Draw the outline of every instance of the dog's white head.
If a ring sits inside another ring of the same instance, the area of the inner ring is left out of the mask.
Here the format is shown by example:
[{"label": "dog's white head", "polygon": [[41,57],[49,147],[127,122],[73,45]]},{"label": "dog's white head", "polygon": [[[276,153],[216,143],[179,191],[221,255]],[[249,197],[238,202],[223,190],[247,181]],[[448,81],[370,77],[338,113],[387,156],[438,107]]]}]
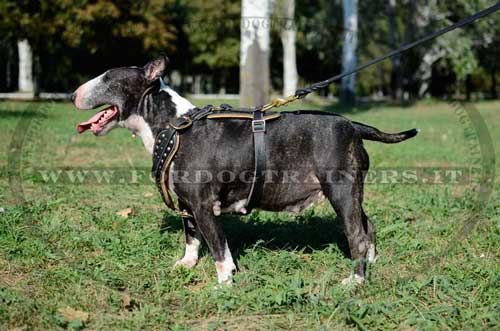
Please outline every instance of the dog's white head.
[{"label": "dog's white head", "polygon": [[161,78],[165,73],[168,62],[167,57],[160,57],[141,67],[124,67],[111,69],[80,86],[72,95],[72,101],[77,108],[83,110],[96,109],[105,106],[87,121],[78,124],[77,130],[80,134],[90,129],[96,137],[104,135],[117,127],[125,127],[142,137],[147,149],[151,152],[153,137],[152,127],[159,126],[165,126],[172,117],[180,116],[196,106],[164,84]]}]

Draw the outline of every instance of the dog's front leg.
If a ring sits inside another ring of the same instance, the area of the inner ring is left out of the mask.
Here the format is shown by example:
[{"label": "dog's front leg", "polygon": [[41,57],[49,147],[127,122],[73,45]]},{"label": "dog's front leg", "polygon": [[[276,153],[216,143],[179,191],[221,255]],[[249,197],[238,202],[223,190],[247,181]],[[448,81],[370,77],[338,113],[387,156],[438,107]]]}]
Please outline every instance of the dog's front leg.
[{"label": "dog's front leg", "polygon": [[205,206],[200,206],[194,213],[195,220],[199,230],[207,243],[214,259],[218,277],[219,285],[224,283],[230,285],[232,282],[232,277],[236,269],[225,235],[223,231],[222,220],[214,216],[212,208],[213,204],[208,204]]},{"label": "dog's front leg", "polygon": [[193,217],[183,217],[183,223],[185,235],[186,244],[184,257],[175,263],[174,267],[181,266],[188,268],[192,268],[197,264],[198,260],[198,254],[201,242],[198,237],[195,221]]}]

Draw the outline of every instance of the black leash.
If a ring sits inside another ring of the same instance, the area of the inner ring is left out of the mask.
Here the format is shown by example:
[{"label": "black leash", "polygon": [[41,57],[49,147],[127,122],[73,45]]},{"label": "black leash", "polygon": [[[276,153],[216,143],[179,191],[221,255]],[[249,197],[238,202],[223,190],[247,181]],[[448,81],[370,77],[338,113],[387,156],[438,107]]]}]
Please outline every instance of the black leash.
[{"label": "black leash", "polygon": [[349,71],[342,73],[320,82],[318,82],[306,88],[298,89],[295,94],[284,99],[278,98],[267,104],[255,108],[261,111],[265,111],[275,107],[283,106],[298,99],[302,99],[309,94],[327,86],[333,82],[355,73],[385,60],[389,58],[402,53],[408,50],[438,37],[444,34],[469,24],[481,18],[500,10],[500,3],[497,4],[484,10],[478,12],[458,22],[411,43],[406,44],[382,56],[376,58]]}]

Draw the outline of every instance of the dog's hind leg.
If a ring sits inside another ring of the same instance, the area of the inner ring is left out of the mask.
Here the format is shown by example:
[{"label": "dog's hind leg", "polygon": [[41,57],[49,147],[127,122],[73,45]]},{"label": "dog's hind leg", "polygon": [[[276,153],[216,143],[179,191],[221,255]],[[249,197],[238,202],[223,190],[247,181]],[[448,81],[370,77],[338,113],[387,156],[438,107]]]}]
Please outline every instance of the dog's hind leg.
[{"label": "dog's hind leg", "polygon": [[342,284],[348,284],[353,282],[358,283],[362,283],[365,278],[365,258],[370,246],[370,242],[362,223],[362,210],[357,189],[349,185],[342,185],[333,187],[326,193],[335,211],[343,223],[343,227],[349,244],[351,258],[355,261],[354,271],[352,276],[344,280]]},{"label": "dog's hind leg", "polygon": [[195,221],[193,217],[183,217],[183,223],[185,235],[186,245],[185,249],[185,253],[183,257],[175,263],[174,267],[181,266],[188,268],[192,268],[197,264],[198,260],[198,254],[201,243],[198,235]]},{"label": "dog's hind leg", "polygon": [[[369,240],[369,245],[368,250],[366,255],[366,259],[371,263],[375,262],[377,257],[376,246],[376,230],[374,225],[370,221],[368,217],[363,210],[362,216],[363,218],[363,225]],[[370,163],[368,154],[362,143],[356,146],[359,147],[356,149],[359,161],[358,163],[363,173],[363,175],[360,184],[363,189],[364,181],[367,174],[369,167]]]},{"label": "dog's hind leg", "polygon": [[217,272],[219,285],[223,283],[230,285],[232,281],[232,277],[236,269],[231,253],[229,249],[226,237],[223,231],[222,220],[213,215],[212,205],[204,204],[194,210],[194,216],[199,230],[207,243],[210,250],[215,261],[215,265]]},{"label": "dog's hind leg", "polygon": [[350,170],[339,171],[338,168],[332,182],[327,182],[322,184],[322,188],[324,193],[328,198],[338,216],[342,220],[344,231],[348,240],[351,257],[355,262],[354,271],[352,276],[343,280],[342,284],[360,283],[364,282],[365,276],[365,259],[369,248],[370,242],[365,228],[363,224],[363,211],[362,207],[363,191],[363,184],[362,173],[356,167],[356,162],[351,159],[352,154],[348,157],[346,169]]},{"label": "dog's hind leg", "polygon": [[366,215],[363,210],[363,224],[365,228],[368,237],[369,243],[368,252],[367,250],[366,259],[371,263],[375,263],[377,258],[376,243],[376,233],[375,226],[370,221],[367,215]]}]

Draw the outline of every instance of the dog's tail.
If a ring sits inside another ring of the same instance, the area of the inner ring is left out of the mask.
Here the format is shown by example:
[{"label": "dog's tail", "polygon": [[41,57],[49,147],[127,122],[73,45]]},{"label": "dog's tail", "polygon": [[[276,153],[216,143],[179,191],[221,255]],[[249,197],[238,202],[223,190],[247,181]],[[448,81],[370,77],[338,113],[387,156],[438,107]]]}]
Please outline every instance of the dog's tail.
[{"label": "dog's tail", "polygon": [[398,143],[404,141],[413,137],[417,135],[419,131],[418,129],[413,129],[397,133],[386,133],[381,131],[374,127],[357,122],[352,122],[353,125],[356,131],[360,133],[362,139],[376,141],[386,143]]}]

